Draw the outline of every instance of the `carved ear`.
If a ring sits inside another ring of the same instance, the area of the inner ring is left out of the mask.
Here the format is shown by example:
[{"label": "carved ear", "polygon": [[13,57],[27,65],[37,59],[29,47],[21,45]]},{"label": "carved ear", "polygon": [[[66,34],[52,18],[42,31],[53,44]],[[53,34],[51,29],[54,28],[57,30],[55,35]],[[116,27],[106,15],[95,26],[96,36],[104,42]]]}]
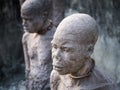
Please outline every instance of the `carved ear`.
[{"label": "carved ear", "polygon": [[87,46],[87,49],[86,56],[88,56],[88,57],[92,55],[94,47],[94,46],[95,45],[91,44]]}]

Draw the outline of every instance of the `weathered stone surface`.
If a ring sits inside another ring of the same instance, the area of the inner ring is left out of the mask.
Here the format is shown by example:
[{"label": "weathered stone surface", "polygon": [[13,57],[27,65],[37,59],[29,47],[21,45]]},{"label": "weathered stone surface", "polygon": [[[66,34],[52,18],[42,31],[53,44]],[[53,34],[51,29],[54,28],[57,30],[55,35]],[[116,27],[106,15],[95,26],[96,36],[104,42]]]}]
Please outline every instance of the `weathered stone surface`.
[{"label": "weathered stone surface", "polygon": [[[55,30],[54,24],[58,23],[63,17],[64,8],[63,10],[58,12],[57,10],[62,9],[58,6],[62,6],[60,5],[55,7],[58,7],[58,9],[55,9],[56,13],[53,12],[54,8],[53,8],[52,3],[56,4],[50,0],[27,0],[22,4],[21,9],[21,16],[23,20],[23,27],[25,32],[22,39],[23,46],[25,59],[25,63],[26,79],[26,89],[29,90],[50,90],[49,79],[50,81],[50,73],[52,69],[51,49],[51,41],[53,37]],[[57,26],[56,24],[55,26]],[[55,18],[57,19],[54,19]],[[58,21],[55,21],[56,20]]]},{"label": "weathered stone surface", "polygon": [[98,36],[98,26],[95,20],[90,16],[86,14],[77,13],[79,14],[74,14],[69,16],[62,20],[62,21],[58,26],[54,35],[54,37],[52,41],[52,46],[53,70],[51,74],[50,81],[51,86],[51,90],[94,90],[111,90],[115,89],[116,90],[117,88],[112,80],[99,71],[100,70],[96,68],[95,63],[91,56],[93,52],[95,43],[96,43]]}]

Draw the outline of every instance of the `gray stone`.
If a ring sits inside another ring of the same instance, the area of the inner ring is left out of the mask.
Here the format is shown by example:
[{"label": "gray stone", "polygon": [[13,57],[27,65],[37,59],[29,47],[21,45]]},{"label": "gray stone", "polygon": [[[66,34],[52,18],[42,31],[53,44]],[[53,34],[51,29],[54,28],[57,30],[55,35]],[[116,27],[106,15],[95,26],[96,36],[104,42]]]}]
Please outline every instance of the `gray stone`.
[{"label": "gray stone", "polygon": [[96,43],[98,36],[98,25],[94,19],[90,16],[86,14],[82,14],[78,13],[67,17],[64,19],[62,21],[58,26],[53,38],[52,43],[52,50],[53,66],[53,70],[51,74],[50,80],[51,84],[51,90],[116,90],[116,87],[114,83],[111,78],[110,78],[105,74],[104,74],[95,66],[95,62],[91,56],[93,52],[95,43]]},{"label": "gray stone", "polygon": [[52,25],[50,21],[51,17],[51,9],[52,5],[51,0],[27,0],[22,4],[21,9],[21,16],[23,20],[23,27],[25,32],[22,39],[24,53],[25,61],[26,83],[26,89],[29,90],[49,90],[50,88],[49,83],[49,79],[50,73],[52,69],[51,49],[51,40],[52,40],[55,29]]}]

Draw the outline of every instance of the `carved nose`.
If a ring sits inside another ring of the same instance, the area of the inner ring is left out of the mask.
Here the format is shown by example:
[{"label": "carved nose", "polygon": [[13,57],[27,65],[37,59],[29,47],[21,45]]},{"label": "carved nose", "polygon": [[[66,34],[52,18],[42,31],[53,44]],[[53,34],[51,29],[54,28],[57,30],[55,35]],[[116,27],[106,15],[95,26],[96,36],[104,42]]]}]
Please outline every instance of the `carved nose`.
[{"label": "carved nose", "polygon": [[61,54],[60,49],[58,49],[54,51],[53,54],[53,59],[60,60]]},{"label": "carved nose", "polygon": [[54,58],[58,61],[60,61],[60,56],[56,56],[55,54]]},{"label": "carved nose", "polygon": [[26,26],[27,25],[25,20],[23,20],[22,23],[23,26]]}]

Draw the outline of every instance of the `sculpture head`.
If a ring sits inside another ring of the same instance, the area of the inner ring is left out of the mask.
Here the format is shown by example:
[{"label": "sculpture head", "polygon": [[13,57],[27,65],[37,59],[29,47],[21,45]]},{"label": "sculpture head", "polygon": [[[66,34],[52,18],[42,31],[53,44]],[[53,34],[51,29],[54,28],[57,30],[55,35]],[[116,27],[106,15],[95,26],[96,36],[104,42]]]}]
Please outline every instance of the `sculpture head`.
[{"label": "sculpture head", "polygon": [[21,16],[23,20],[23,27],[25,31],[32,33],[40,33],[40,34],[44,32],[45,32],[45,31],[47,28],[46,24],[48,23],[48,17],[49,19],[51,12],[50,14],[51,10],[50,12],[51,6],[51,0],[27,0],[22,4],[21,9]]},{"label": "sculpture head", "polygon": [[52,43],[52,51],[53,65],[53,69],[59,72],[59,74],[63,75],[66,74],[74,74],[78,72],[84,65],[86,61],[90,59],[90,57],[93,52],[94,46],[97,40],[98,36],[98,27],[96,21],[90,16],[86,14],[74,14],[72,15],[71,15],[62,20],[60,24],[58,26],[56,31],[54,35],[54,37],[51,43]]}]

